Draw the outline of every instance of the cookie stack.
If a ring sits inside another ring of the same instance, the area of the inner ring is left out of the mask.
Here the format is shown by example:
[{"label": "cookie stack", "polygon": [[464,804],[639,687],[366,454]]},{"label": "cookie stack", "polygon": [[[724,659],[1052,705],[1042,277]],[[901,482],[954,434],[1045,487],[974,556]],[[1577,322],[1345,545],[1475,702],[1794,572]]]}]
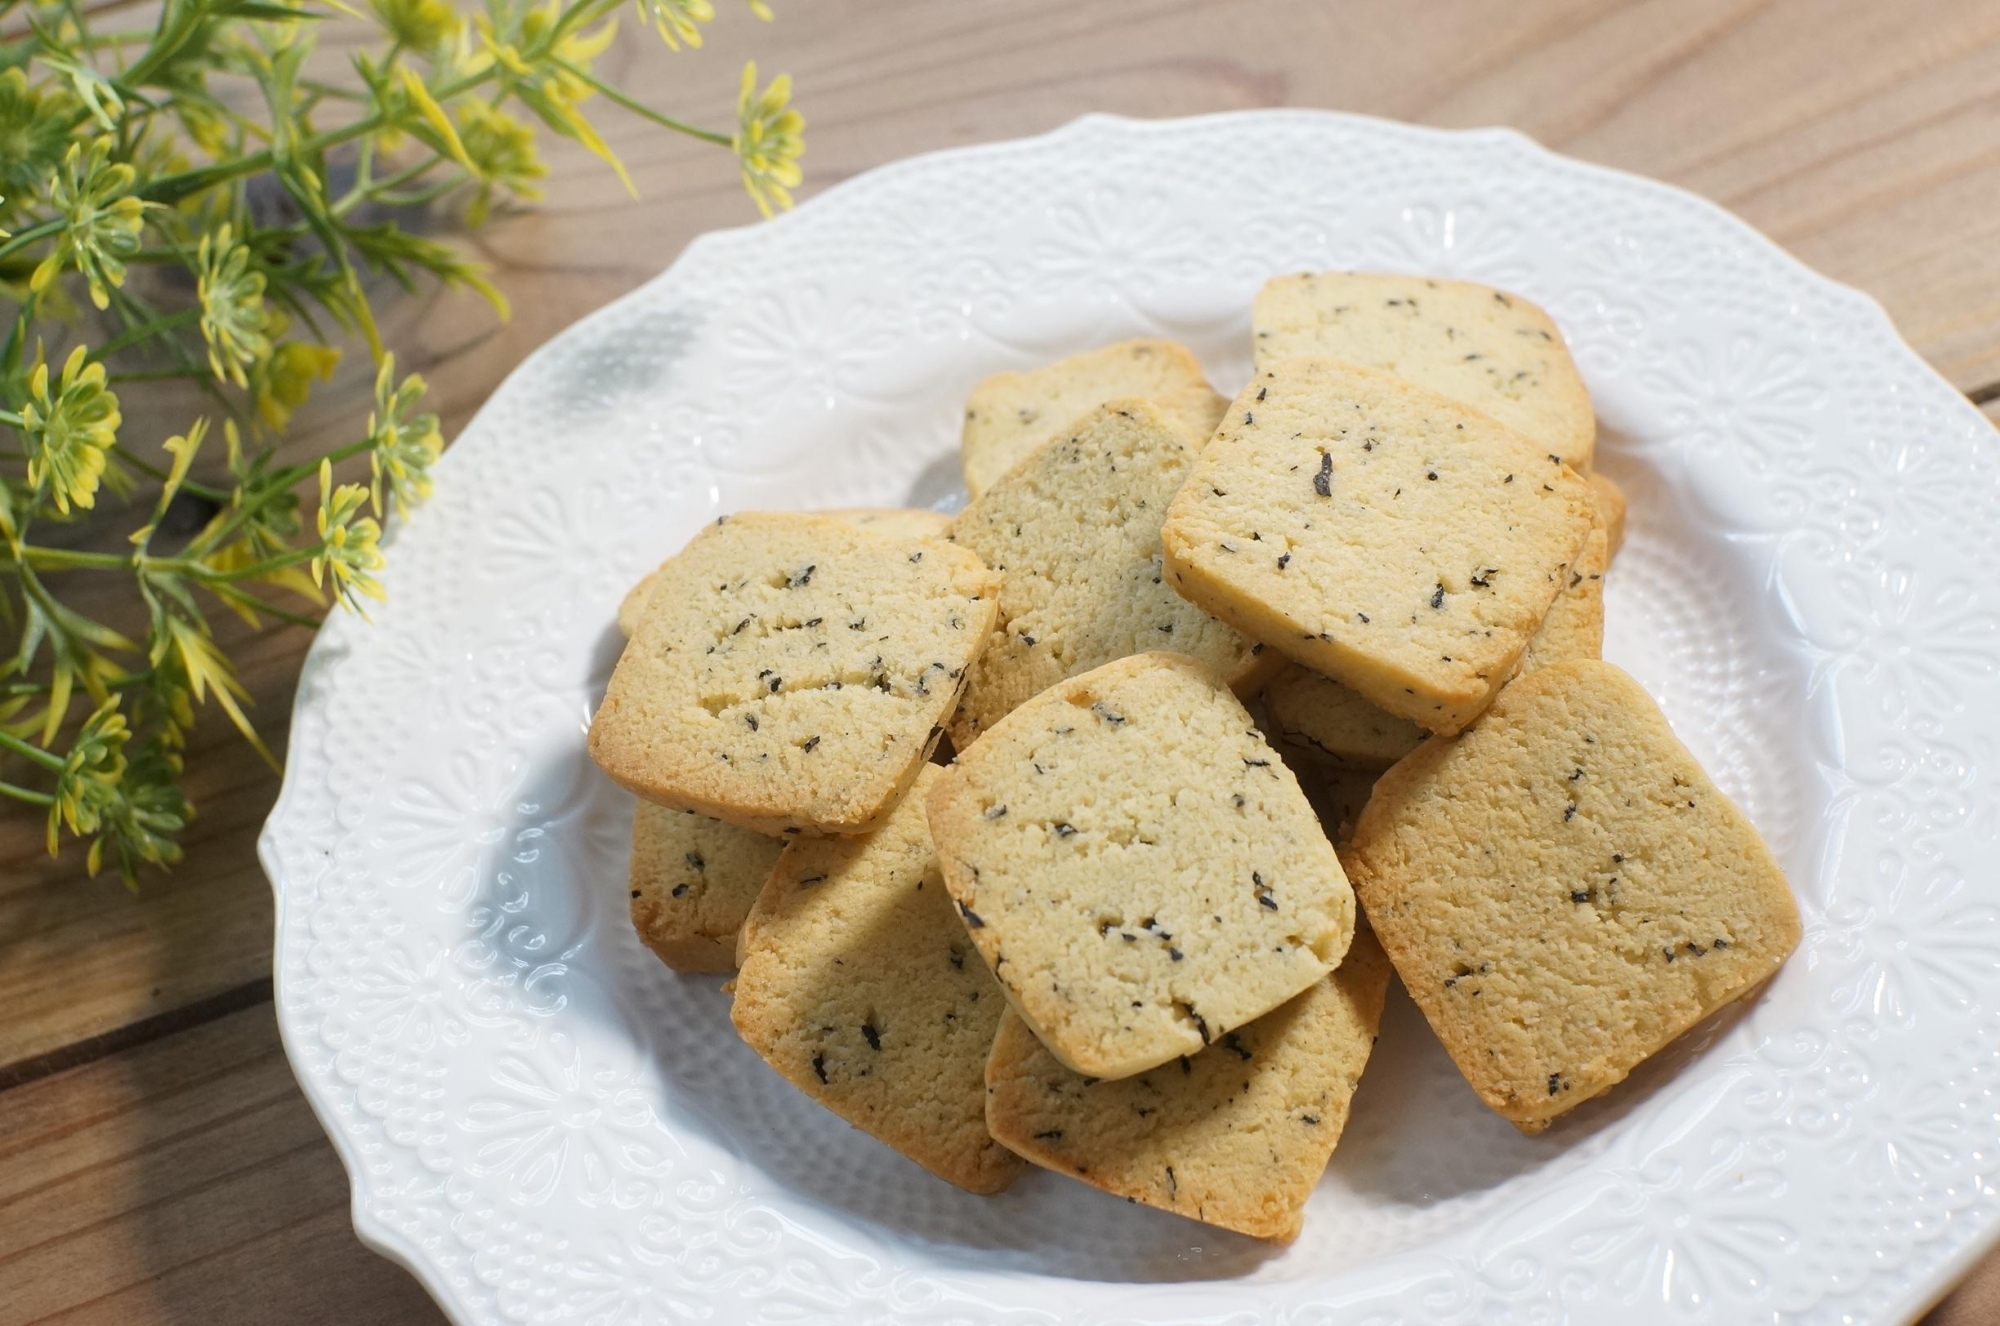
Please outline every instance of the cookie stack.
[{"label": "cookie stack", "polygon": [[1503,290],[1417,277],[1331,273],[1273,280],[1254,305],[1255,372],[1226,403],[1183,347],[1142,339],[985,382],[967,403],[963,458],[971,504],[953,519],[926,512],[747,513],[718,520],[630,594],[618,615],[629,640],[590,731],[593,758],[639,798],[629,895],[638,933],[671,967],[735,972],[733,1019],[742,1037],[799,1089],[951,1183],[991,1194],[1032,1163],[1137,1201],[1259,1237],[1289,1239],[1337,1143],[1394,970],[1482,1100],[1522,1130],[1536,1132],[1775,971],[1799,939],[1797,908],[1767,848],[1691,758],[1637,682],[1601,660],[1604,575],[1623,534],[1624,498],[1590,467],[1596,427],[1581,379],[1545,313]]}]

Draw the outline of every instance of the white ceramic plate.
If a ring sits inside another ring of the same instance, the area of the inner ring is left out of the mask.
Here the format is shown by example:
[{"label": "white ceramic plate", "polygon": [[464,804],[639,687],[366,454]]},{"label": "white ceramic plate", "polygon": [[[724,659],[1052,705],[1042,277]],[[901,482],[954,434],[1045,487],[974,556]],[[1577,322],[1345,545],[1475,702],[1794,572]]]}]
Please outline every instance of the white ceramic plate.
[{"label": "white ceramic plate", "polygon": [[[1874,302],[1812,274],[1716,207],[1665,186],[1556,157],[1509,131],[1442,133],[1323,113],[1265,112],[1152,124],[1092,117],[1042,138],[922,157],[843,184],[772,225],[702,237],[665,275],[559,336],[508,378],[443,462],[435,500],[393,536],[386,605],[371,626],[337,616],[304,667],[283,794],[261,844],[278,899],[278,1015],[297,1075],[351,1171],[360,1236],[410,1268],[461,1322],[1228,1320],[1232,1322],[1899,1321],[1939,1292],[2000,1229],[2000,799],[2000,450],[1981,416],[1905,347]],[[635,942],[623,892],[630,804],[586,760],[583,731],[619,647],[612,612],[622,591],[716,511],[950,501],[960,403],[978,378],[1142,332],[1184,339],[1227,391],[1247,379],[1250,296],[1268,274],[1335,266],[1472,276],[1527,293],[1558,317],[1602,415],[1601,463],[1631,494],[1631,537],[1608,580],[1608,653],[1647,683],[1687,742],[1774,845],[1807,915],[1806,943],[1756,1006],[1708,1026],[1546,1136],[1528,1140],[1477,1104],[1400,991],[1300,1240],[1277,1249],[1122,1202],[1037,1171],[994,1200],[954,1191],[795,1093],[732,1036],[717,981],[675,976]]]}]

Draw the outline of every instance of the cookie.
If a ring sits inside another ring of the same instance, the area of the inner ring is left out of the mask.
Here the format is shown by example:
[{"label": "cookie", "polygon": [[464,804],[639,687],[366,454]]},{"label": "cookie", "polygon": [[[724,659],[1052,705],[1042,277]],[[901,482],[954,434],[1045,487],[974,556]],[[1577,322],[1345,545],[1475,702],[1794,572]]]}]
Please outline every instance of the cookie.
[{"label": "cookie", "polygon": [[1608,564],[1608,533],[1601,523],[1594,526],[1569,571],[1566,585],[1553,601],[1539,629],[1533,634],[1517,665],[1517,673],[1566,659],[1601,659],[1604,630],[1603,578]]},{"label": "cookie", "polygon": [[968,941],[940,877],[926,822],[923,797],[943,771],[927,765],[903,802],[870,834],[796,841],[787,846],[744,927],[741,970],[735,982],[731,1019],[744,1040],[779,1073],[822,1105],[947,1181],[977,1193],[997,1193],[1016,1178],[1022,1163],[989,1135],[984,1118],[984,1065],[1005,1008],[1004,996]]},{"label": "cookie", "polygon": [[1297,355],[1320,355],[1391,372],[1421,386],[1477,408],[1582,471],[1589,467],[1597,428],[1588,393],[1558,329],[1544,311],[1522,297],[1479,284],[1397,274],[1328,272],[1282,276],[1265,283],[1253,306],[1253,342],[1257,369]]},{"label": "cookie", "polygon": [[948,731],[960,750],[1014,707],[1055,683],[1121,657],[1156,649],[1185,654],[1211,665],[1240,690],[1253,690],[1282,658],[1183,600],[1163,580],[1159,528],[1170,500],[1194,465],[1197,449],[1157,406],[1132,397],[1097,407],[1073,422],[1071,428],[1001,477],[952,522],[950,537],[1002,575],[998,623],[986,647],[973,664],[963,698]]},{"label": "cookie", "polygon": [[[816,514],[880,534],[935,538],[943,538],[952,519],[944,513],[923,509],[901,508],[855,508],[830,510]],[[628,639],[634,635],[651,591],[661,580],[669,560],[631,587],[617,609],[617,620],[620,631]]]},{"label": "cookie", "polygon": [[1313,670],[1343,683],[1378,707],[1433,731],[1455,732],[1482,710],[1509,674],[1560,588],[1591,527],[1589,485],[1563,462],[1472,408],[1383,372],[1305,356],[1262,368],[1237,400],[1172,503],[1161,533],[1166,564],[1176,589],[1194,603]]},{"label": "cookie", "polygon": [[642,801],[635,808],[629,882],[631,918],[640,939],[669,966],[685,972],[726,972],[734,970],[737,934],[784,847],[784,842],[687,811],[677,811]]},{"label": "cookie", "polygon": [[1293,663],[1267,685],[1261,698],[1272,721],[1287,741],[1308,745],[1336,761],[1366,769],[1384,769],[1420,745],[1429,734],[1414,723],[1387,713],[1344,685]]},{"label": "cookie", "polygon": [[1044,691],[986,731],[934,785],[927,807],[945,878],[972,939],[1026,1022],[1066,1067],[1097,1078],[1123,1078],[1196,1051],[1311,986],[1339,961],[1353,932],[1354,903],[1340,866],[1296,780],[1253,726],[1242,705],[1212,671],[1184,656],[1156,652],[1118,660]]},{"label": "cookie", "polygon": [[1211,388],[1191,351],[1171,341],[1144,337],[1079,354],[1032,371],[999,373],[978,384],[967,401],[960,456],[969,496],[977,498],[1011,468],[1093,408],[1111,399],[1133,397],[1149,399],[1197,446],[1205,442],[1228,402]]},{"label": "cookie", "polygon": [[1606,530],[1608,543],[1607,560],[1614,558],[1624,542],[1627,500],[1623,491],[1612,479],[1593,469],[1588,476],[1599,516]]},{"label": "cookie", "polygon": [[1107,1192],[1255,1237],[1290,1240],[1300,1229],[1305,1203],[1320,1178],[1344,1128],[1351,1098],[1377,1035],[1390,969],[1377,943],[1362,929],[1335,973],[1192,1057],[1119,1081],[1094,1080],[1063,1067],[1011,1011],[1000,1026],[986,1070],[988,1128],[1002,1143],[1039,1166],[1069,1175]]},{"label": "cookie", "polygon": [[1368,918],[1414,999],[1481,1100],[1527,1133],[1539,1132],[1558,1116],[1615,1085],[1650,1055],[1775,972],[1800,939],[1799,912],[1777,864],[1751,824],[1712,784],[1639,684],[1613,664],[1586,660],[1550,663],[1511,682],[1478,723],[1455,740],[1435,738],[1382,776],[1343,855]]},{"label": "cookie", "polygon": [[590,754],[610,776],[643,798],[762,832],[854,833],[870,828],[908,786],[957,702],[966,669],[993,627],[999,581],[971,552],[942,541],[870,533],[835,520],[801,514],[747,513],[708,526],[672,560],[619,661],[590,729]]}]

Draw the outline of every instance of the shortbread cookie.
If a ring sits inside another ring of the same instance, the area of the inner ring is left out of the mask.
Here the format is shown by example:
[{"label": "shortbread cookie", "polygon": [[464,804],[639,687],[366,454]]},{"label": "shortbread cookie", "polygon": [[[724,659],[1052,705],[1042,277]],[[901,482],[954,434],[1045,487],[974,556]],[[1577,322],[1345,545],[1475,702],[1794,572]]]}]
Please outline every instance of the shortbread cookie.
[{"label": "shortbread cookie", "polygon": [[1547,614],[1524,651],[1517,665],[1517,673],[1567,659],[1601,659],[1604,630],[1603,580],[1608,561],[1608,535],[1601,523],[1592,529],[1568,573],[1568,582],[1552,603]]},{"label": "shortbread cookie", "polygon": [[1241,704],[1208,668],[1181,655],[1152,653],[1119,660],[1050,688],[984,733],[934,785],[928,812],[946,880],[970,934],[1022,1016],[1063,1064],[1100,1079],[1126,1077],[1196,1050],[1312,985],[1341,959],[1353,930],[1354,902],[1340,866],[1297,782],[1255,728]]},{"label": "shortbread cookie", "polygon": [[[901,508],[851,508],[813,513],[880,534],[898,536],[943,538],[952,519],[944,513],[925,509]],[[646,603],[653,588],[658,586],[671,558],[632,587],[621,602],[617,611],[617,620],[621,633],[628,639],[635,634]]]},{"label": "shortbread cookie", "polygon": [[1800,939],[1798,909],[1771,854],[1743,814],[1715,788],[1638,683],[1611,663],[1568,660],[1524,673],[1458,740],[1433,739],[1382,777],[1343,856],[1373,927],[1416,1002],[1482,1101],[1526,1132],[1539,1132],[1558,1115],[1610,1088],[1675,1037],[1771,976]]},{"label": "shortbread cookie", "polygon": [[1166,563],[1178,592],[1248,635],[1349,686],[1376,706],[1435,731],[1454,732],[1481,712],[1512,669],[1560,588],[1591,527],[1589,485],[1559,459],[1465,405],[1378,371],[1308,356],[1276,362],[1258,372],[1236,401],[1170,508],[1162,533]]},{"label": "shortbread cookie", "polygon": [[943,771],[927,765],[903,802],[869,835],[798,840],[787,847],[743,930],[742,968],[735,982],[732,1022],[758,1054],[813,1099],[947,1181],[974,1192],[996,1193],[1017,1177],[1022,1163],[989,1135],[984,1118],[984,1063],[1005,1008],[1004,996],[968,941],[937,869],[922,798]]},{"label": "shortbread cookie", "polygon": [[994,483],[951,523],[951,540],[970,549],[1002,577],[996,630],[975,663],[949,733],[959,750],[1019,704],[1057,682],[1118,658],[1155,649],[1181,653],[1209,664],[1241,691],[1253,690],[1282,658],[1183,600],[1163,580],[1159,528],[1169,503],[1194,464],[1198,449],[1154,404],[1131,397],[1093,409]]},{"label": "shortbread cookie", "polygon": [[1397,274],[1328,272],[1277,277],[1262,287],[1253,307],[1253,339],[1257,369],[1297,355],[1321,355],[1392,372],[1421,386],[1477,408],[1582,471],[1592,458],[1596,427],[1589,395],[1557,327],[1544,311],[1522,297],[1479,284]]},{"label": "shortbread cookie", "polygon": [[988,1127],[999,1141],[1037,1165],[1075,1177],[1107,1192],[1252,1236],[1288,1240],[1298,1234],[1305,1204],[1340,1138],[1352,1095],[1376,1038],[1390,970],[1378,944],[1362,929],[1337,970],[1277,1009],[1222,1037],[1221,1042],[1177,1063],[1117,1081],[1098,1081],[1065,1068],[1011,1011],[1003,1021],[986,1069]]},{"label": "shortbread cookie", "polygon": [[1410,721],[1391,715],[1346,686],[1293,663],[1266,686],[1262,697],[1266,711],[1286,740],[1305,744],[1342,763],[1369,769],[1383,769],[1419,746],[1429,733]]},{"label": "shortbread cookie", "polygon": [[642,801],[635,808],[629,882],[631,919],[641,940],[670,967],[689,972],[726,972],[734,970],[737,934],[784,847],[782,841],[687,811],[677,811]]},{"label": "shortbread cookie", "polygon": [[590,730],[590,754],[615,780],[642,797],[679,809],[690,809],[760,832],[860,832],[872,827],[908,786],[956,704],[966,668],[992,629],[999,581],[971,552],[942,541],[878,535],[826,518],[798,514],[750,513],[723,519],[699,534],[672,562],[615,670]]},{"label": "shortbread cookie", "polygon": [[1205,442],[1228,402],[1210,387],[1195,357],[1184,347],[1165,339],[1141,338],[1078,354],[1032,371],[999,373],[981,382],[968,397],[962,440],[962,465],[969,495],[976,499],[1005,473],[1094,407],[1116,398],[1137,397],[1151,400],[1197,447]]},{"label": "shortbread cookie", "polygon": [[1624,540],[1627,500],[1623,490],[1612,480],[1600,471],[1592,470],[1588,476],[1599,517],[1606,530],[1608,543],[1607,562],[1618,553]]}]

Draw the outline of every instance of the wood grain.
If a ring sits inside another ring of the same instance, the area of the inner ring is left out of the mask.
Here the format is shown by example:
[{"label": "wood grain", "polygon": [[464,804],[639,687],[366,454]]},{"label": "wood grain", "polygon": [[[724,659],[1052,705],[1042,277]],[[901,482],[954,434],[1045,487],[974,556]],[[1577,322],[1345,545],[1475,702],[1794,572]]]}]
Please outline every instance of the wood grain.
[{"label": "wood grain", "polygon": [[359,1245],[349,1224],[347,1178],[291,1076],[268,1004],[4,1094],[0,1119],[0,1326],[31,1322],[432,1322],[441,1318],[411,1276]]},{"label": "wood grain", "polygon": [[[1521,0],[1502,9],[1473,0],[1100,0],[1085,7],[1066,0],[777,0],[780,22],[764,26],[727,4],[702,53],[673,55],[630,19],[603,66],[624,86],[695,121],[728,128],[739,62],[754,53],[766,73],[790,69],[809,120],[806,195],[908,153],[1045,131],[1089,110],[1159,117],[1274,104],[1345,109],[1451,126],[1509,123],[1559,151],[1683,184],[1732,208],[1818,269],[1878,297],[1915,347],[2000,420],[2000,4],[1983,0]],[[433,1321],[435,1312],[407,1276],[359,1247],[347,1226],[344,1178],[279,1058],[264,1007],[191,1026],[270,975],[271,903],[253,846],[276,780],[212,713],[188,753],[198,810],[182,867],[131,896],[114,879],[84,880],[78,856],[45,857],[38,818],[9,807],[0,825],[0,1073],[41,1078],[0,1093],[0,1324],[45,1318],[118,1321]],[[576,144],[549,140],[546,205],[498,217],[470,242],[515,303],[504,326],[470,295],[381,291],[385,333],[403,368],[423,371],[450,437],[521,358],[560,329],[659,271],[700,231],[754,220],[727,154],[601,107],[598,122],[641,186],[637,201]],[[253,695],[258,724],[279,751],[306,632],[286,627],[257,632],[217,621]],[[367,413],[370,370],[353,355],[304,416],[292,446],[301,454],[357,434]],[[188,423],[187,399],[128,394],[126,438],[143,449]],[[320,62],[335,68],[364,30],[345,19],[328,23]],[[78,597],[103,603],[109,587],[83,585]]]}]

